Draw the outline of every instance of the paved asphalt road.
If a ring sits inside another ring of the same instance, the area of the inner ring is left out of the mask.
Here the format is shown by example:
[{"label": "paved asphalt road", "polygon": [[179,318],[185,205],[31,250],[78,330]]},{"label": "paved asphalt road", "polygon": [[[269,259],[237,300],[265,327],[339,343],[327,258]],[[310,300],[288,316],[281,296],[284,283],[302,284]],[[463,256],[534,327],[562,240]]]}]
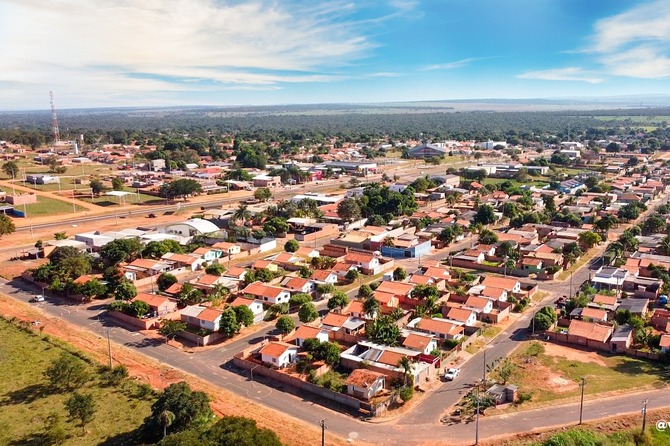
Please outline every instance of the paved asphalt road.
[{"label": "paved asphalt road", "polygon": [[[46,302],[37,304],[45,312],[104,336],[108,328],[113,342],[135,350],[156,360],[194,375],[237,394],[315,425],[321,419],[326,418],[330,431],[345,438],[381,445],[410,444],[437,440],[452,443],[467,442],[474,437],[474,424],[442,425],[439,420],[446,410],[460,399],[468,384],[481,377],[484,369],[484,354],[488,363],[508,355],[525,336],[531,313],[522,315],[487,347],[462,366],[461,376],[454,382],[443,383],[433,390],[410,412],[402,416],[393,424],[364,422],[338,412],[344,409],[339,407],[325,408],[303,395],[291,395],[281,386],[271,382],[252,380],[246,371],[237,370],[230,361],[235,353],[260,341],[273,331],[272,327],[221,347],[194,353],[189,353],[166,345],[160,340],[146,339],[138,333],[121,328],[104,318],[103,304],[95,303],[87,307],[69,304],[50,296]],[[573,404],[558,408],[554,407],[498,417],[482,417],[480,424],[480,438],[484,439],[505,433],[523,432],[575,422],[578,418]],[[585,420],[638,411],[644,395],[625,395],[602,404],[600,400],[586,403]],[[25,303],[31,296],[30,287],[23,281],[8,282],[3,279],[0,283],[0,291]],[[649,393],[650,409],[668,405],[667,390]],[[574,274],[579,277],[588,277],[588,268],[584,267]],[[552,289],[561,290],[565,283],[551,283]],[[554,297],[547,296],[546,301]]]},{"label": "paved asphalt road", "polygon": [[[322,419],[326,419],[329,431],[346,438],[379,445],[416,444],[426,442],[450,444],[467,443],[474,438],[474,424],[442,425],[439,420],[446,410],[459,400],[467,385],[480,378],[487,364],[510,353],[526,335],[532,312],[521,315],[491,343],[462,366],[461,376],[456,381],[441,383],[438,388],[429,392],[413,410],[399,417],[395,423],[366,423],[338,412],[344,410],[339,407],[325,408],[304,395],[293,395],[276,383],[254,380],[248,374],[233,367],[230,360],[235,353],[260,341],[274,329],[269,328],[221,347],[195,353],[189,353],[166,345],[160,340],[145,339],[142,335],[117,326],[103,317],[105,307],[98,302],[88,306],[73,305],[50,296],[46,302],[37,304],[45,312],[104,336],[108,328],[113,341],[247,398],[315,425]],[[483,417],[480,421],[480,438],[485,439],[508,433],[523,432],[574,423],[578,420],[577,406],[571,404],[489,418]],[[644,398],[649,397],[651,409],[670,405],[666,388],[644,394],[630,394],[604,400],[597,398],[585,404],[584,420],[589,420],[639,411]],[[26,303],[34,292],[26,283],[20,280],[9,283],[3,279],[0,283],[0,292]],[[557,296],[569,293],[570,281],[542,283],[541,290],[550,292],[542,303],[549,302]],[[589,277],[590,269],[598,266],[599,258],[585,265],[572,274],[573,290]],[[411,261],[405,266],[411,270]],[[468,240],[460,243],[467,246]]]}]

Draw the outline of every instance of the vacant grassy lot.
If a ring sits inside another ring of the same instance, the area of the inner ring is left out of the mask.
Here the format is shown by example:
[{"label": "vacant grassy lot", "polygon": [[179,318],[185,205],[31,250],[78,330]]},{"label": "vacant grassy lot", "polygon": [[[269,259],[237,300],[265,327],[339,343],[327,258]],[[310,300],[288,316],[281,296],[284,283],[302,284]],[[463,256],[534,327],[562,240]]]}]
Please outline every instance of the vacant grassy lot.
[{"label": "vacant grassy lot", "polygon": [[616,356],[548,344],[544,346],[536,342],[523,344],[511,358],[515,366],[508,382],[518,385],[522,394],[532,393],[532,401],[538,403],[579,396],[580,390],[579,382],[583,376],[586,380],[585,395],[593,395],[608,392],[640,390],[652,387],[664,386],[670,383],[670,371],[666,365],[646,360],[624,356]]},{"label": "vacant grassy lot", "polygon": [[[72,202],[61,201],[47,197],[38,196],[36,203],[26,205],[25,208],[28,217],[36,217],[60,214],[69,213],[74,213]],[[19,211],[24,212],[24,205],[18,205],[14,207]],[[0,189],[10,194],[12,193],[11,188],[2,187]],[[77,213],[86,210],[80,206],[76,206]]]},{"label": "vacant grassy lot", "polygon": [[0,319],[0,411],[0,445],[33,445],[38,446],[47,444],[45,433],[45,423],[50,415],[55,414],[61,419],[68,437],[63,446],[92,445],[120,445],[137,444],[133,433],[141,424],[143,419],[149,414],[153,396],[140,397],[141,387],[127,380],[117,387],[106,387],[97,380],[98,365],[89,361],[88,366],[92,379],[77,391],[93,394],[97,410],[94,420],[86,427],[87,433],[83,436],[79,425],[68,420],[64,402],[71,394],[67,392],[59,393],[52,391],[44,374],[50,363],[64,352],[81,355],[72,348],[48,337],[42,338],[38,335],[24,331],[4,319]]}]

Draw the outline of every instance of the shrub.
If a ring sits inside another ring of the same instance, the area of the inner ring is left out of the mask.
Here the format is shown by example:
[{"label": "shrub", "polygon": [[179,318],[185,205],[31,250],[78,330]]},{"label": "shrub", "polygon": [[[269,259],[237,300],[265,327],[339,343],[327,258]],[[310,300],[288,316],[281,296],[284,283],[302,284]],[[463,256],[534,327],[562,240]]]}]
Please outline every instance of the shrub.
[{"label": "shrub", "polygon": [[410,386],[404,386],[399,389],[398,394],[403,401],[406,402],[410,401],[412,398],[414,393],[414,389]]}]

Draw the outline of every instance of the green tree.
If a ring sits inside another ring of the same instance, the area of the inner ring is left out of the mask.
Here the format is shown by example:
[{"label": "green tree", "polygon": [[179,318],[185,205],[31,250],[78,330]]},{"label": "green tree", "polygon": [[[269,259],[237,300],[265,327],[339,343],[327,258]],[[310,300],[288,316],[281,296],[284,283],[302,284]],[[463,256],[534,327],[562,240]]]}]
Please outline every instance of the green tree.
[{"label": "green tree", "polygon": [[202,446],[221,446],[225,445],[244,446],[282,446],[282,444],[274,432],[258,427],[255,420],[249,419],[250,418],[226,416],[215,423],[203,436],[204,443],[201,443]]},{"label": "green tree", "polygon": [[209,265],[205,268],[206,275],[207,274],[218,276],[221,276],[225,271],[225,267],[222,265],[218,263],[213,263]]},{"label": "green tree", "polygon": [[407,271],[402,267],[397,267],[393,272],[393,279],[396,281],[400,281],[405,280],[408,276]]},{"label": "green tree", "polygon": [[356,269],[351,269],[346,273],[345,278],[350,281],[355,281],[359,276],[360,275],[358,270]]},{"label": "green tree", "polygon": [[64,402],[69,415],[72,420],[77,420],[82,428],[82,434],[85,434],[85,429],[87,424],[94,420],[96,409],[92,394],[82,394],[78,392],[74,392],[70,398]]},{"label": "green tree", "polygon": [[665,232],[666,228],[666,223],[664,217],[658,214],[652,214],[645,220],[642,226],[642,233],[647,235]]},{"label": "green tree", "polygon": [[124,189],[124,182],[122,178],[118,177],[114,177],[112,180],[112,189],[115,191],[123,191]]},{"label": "green tree", "polygon": [[438,288],[432,285],[416,285],[411,293],[412,298],[421,300],[434,299],[438,299],[441,294]]},{"label": "green tree", "polygon": [[379,311],[380,307],[380,303],[372,294],[365,299],[363,303],[363,309],[366,315],[370,317],[374,317]]},{"label": "green tree", "polygon": [[249,307],[245,305],[239,305],[232,308],[235,312],[237,321],[242,324],[246,327],[250,327],[254,322],[255,315]]},{"label": "green tree", "polygon": [[163,437],[164,439],[167,435],[167,428],[171,426],[174,422],[176,417],[175,417],[174,413],[170,412],[169,410],[165,410],[159,414],[159,421],[160,423],[163,427]]},{"label": "green tree", "polygon": [[479,234],[479,238],[478,239],[479,243],[483,244],[490,245],[497,243],[499,239],[498,238],[497,234],[490,230],[486,229],[482,229]]},{"label": "green tree", "polygon": [[229,337],[233,336],[239,332],[241,327],[241,322],[237,320],[237,316],[235,310],[231,308],[226,308],[228,309],[223,310],[222,315],[220,321],[220,325],[219,332]]},{"label": "green tree", "polygon": [[589,249],[598,244],[603,240],[600,235],[594,232],[590,231],[586,231],[581,233],[580,233],[578,237],[579,243],[587,249]]},{"label": "green tree", "polygon": [[160,414],[166,411],[171,411],[174,415],[174,420],[171,427],[173,432],[179,432],[204,426],[210,422],[213,415],[209,405],[210,399],[204,392],[196,391],[192,391],[190,386],[184,381],[172,384],[166,388],[159,396],[152,406],[152,412],[150,416],[145,419],[144,426],[145,432],[149,438],[158,438],[163,429],[160,420]]},{"label": "green tree", "polygon": [[96,178],[92,178],[94,179],[91,179],[89,185],[91,186],[91,190],[94,195],[99,195],[107,190],[107,188],[102,181]]},{"label": "green tree", "polygon": [[60,416],[57,412],[51,412],[45,421],[45,426],[44,430],[46,439],[49,445],[62,445],[66,440],[68,436]]},{"label": "green tree", "polygon": [[361,284],[359,288],[358,293],[358,297],[365,298],[366,298],[370,297],[373,293],[373,291],[369,284]]},{"label": "green tree", "polygon": [[203,292],[189,283],[184,283],[181,288],[179,292],[176,296],[180,303],[184,305],[193,305],[201,303],[204,299]]},{"label": "green tree", "polygon": [[486,204],[482,204],[478,206],[478,207],[475,215],[473,219],[473,223],[477,224],[478,223],[483,225],[487,225],[495,223],[496,219],[495,212],[492,206]]},{"label": "green tree", "polygon": [[103,246],[100,253],[101,257],[105,260],[108,265],[116,265],[122,262],[131,261],[139,256],[142,251],[143,247],[139,239],[133,238],[128,239],[116,239]]},{"label": "green tree", "polygon": [[0,239],[4,235],[10,234],[15,232],[16,228],[14,223],[11,218],[4,213],[0,213]]},{"label": "green tree", "polygon": [[165,291],[173,285],[179,281],[173,274],[167,273],[163,273],[159,275],[156,281],[157,286],[160,291]]},{"label": "green tree", "polygon": [[177,320],[163,320],[158,331],[162,335],[166,337],[167,339],[176,337],[179,333],[187,329],[187,324],[181,321]]},{"label": "green tree", "polygon": [[350,222],[355,221],[360,219],[362,215],[361,207],[358,200],[354,198],[346,198],[339,202],[337,208],[337,214],[340,218],[346,222]]},{"label": "green tree", "polygon": [[12,161],[7,161],[2,165],[2,169],[8,176],[12,178],[16,178],[18,176],[19,172],[19,168],[16,162]]},{"label": "green tree", "polygon": [[[391,317],[384,315],[376,318],[370,323],[368,325],[366,329],[366,334],[368,338],[374,342],[378,342],[383,344],[392,346],[397,345],[397,342],[400,335],[400,329]],[[368,313],[366,308],[366,313]]]},{"label": "green tree", "polygon": [[58,390],[71,390],[79,387],[89,380],[90,375],[87,367],[84,361],[63,351],[59,357],[52,361],[50,365],[45,371],[45,375],[49,380],[52,387]]},{"label": "green tree", "polygon": [[312,296],[306,293],[296,293],[290,297],[289,302],[290,307],[294,307],[299,306],[305,303],[312,302]]},{"label": "green tree", "polygon": [[89,299],[96,297],[102,297],[106,295],[107,291],[106,285],[99,280],[95,278],[91,278],[81,286],[79,290],[82,295]]},{"label": "green tree", "polygon": [[300,247],[300,245],[298,241],[294,239],[289,239],[284,245],[284,250],[287,252],[292,253],[297,251]]},{"label": "green tree", "polygon": [[347,295],[342,292],[338,291],[333,293],[332,297],[327,301],[327,306],[329,310],[341,309],[345,307],[349,302]]},{"label": "green tree", "polygon": [[132,313],[135,317],[140,318],[144,317],[150,310],[150,306],[145,302],[141,300],[134,300],[130,305],[130,309]]},{"label": "green tree", "polygon": [[128,281],[129,280],[124,280],[116,287],[115,292],[115,299],[123,301],[128,301],[132,299],[137,296],[137,289],[132,282]]},{"label": "green tree", "polygon": [[266,187],[258,187],[254,192],[254,198],[258,200],[263,202],[267,201],[272,198],[273,195],[270,189]]},{"label": "green tree", "polygon": [[278,319],[275,325],[276,329],[285,334],[289,333],[295,329],[295,324],[292,318],[288,316],[282,316],[278,318]]},{"label": "green tree", "polygon": [[298,312],[299,320],[304,323],[308,323],[315,320],[320,316],[314,304],[310,302],[308,302],[301,305]]},{"label": "green tree", "polygon": [[168,183],[163,184],[159,190],[160,196],[170,199],[181,197],[185,200],[189,196],[202,193],[202,186],[198,181],[191,179],[178,179],[178,180]]}]

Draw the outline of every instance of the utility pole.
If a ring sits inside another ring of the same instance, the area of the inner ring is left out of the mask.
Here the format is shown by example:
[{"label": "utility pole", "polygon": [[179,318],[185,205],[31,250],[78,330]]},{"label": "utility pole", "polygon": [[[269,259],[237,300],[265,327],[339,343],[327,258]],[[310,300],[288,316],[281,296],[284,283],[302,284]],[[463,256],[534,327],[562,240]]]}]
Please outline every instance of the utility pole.
[{"label": "utility pole", "polygon": [[485,384],[486,382],[486,369],[487,365],[486,360],[486,348],[484,345],[483,356],[484,359],[483,364],[483,377],[482,384]]},{"label": "utility pole", "polygon": [[110,329],[107,329],[108,350],[109,358],[109,364],[110,370],[113,366],[112,357],[111,343],[110,336]]},{"label": "utility pole", "polygon": [[573,272],[571,272],[570,277],[570,293],[569,297],[572,298],[573,296],[573,281],[572,283]]},{"label": "utility pole", "polygon": [[325,432],[326,428],[325,419],[321,419],[319,425],[320,423],[321,429],[321,445],[324,446],[325,446]]},{"label": "utility pole", "polygon": [[480,395],[479,388],[477,388],[477,398],[476,419],[476,425],[475,442],[475,446],[479,446],[479,423],[480,403]]},{"label": "utility pole", "polygon": [[581,426],[583,419],[583,409],[584,395],[585,379],[583,376],[581,379],[581,395],[580,410],[579,423]]},{"label": "utility pole", "polygon": [[643,402],[642,415],[643,415],[642,434],[645,434],[646,424],[647,406],[649,401],[650,400],[646,399]]}]

